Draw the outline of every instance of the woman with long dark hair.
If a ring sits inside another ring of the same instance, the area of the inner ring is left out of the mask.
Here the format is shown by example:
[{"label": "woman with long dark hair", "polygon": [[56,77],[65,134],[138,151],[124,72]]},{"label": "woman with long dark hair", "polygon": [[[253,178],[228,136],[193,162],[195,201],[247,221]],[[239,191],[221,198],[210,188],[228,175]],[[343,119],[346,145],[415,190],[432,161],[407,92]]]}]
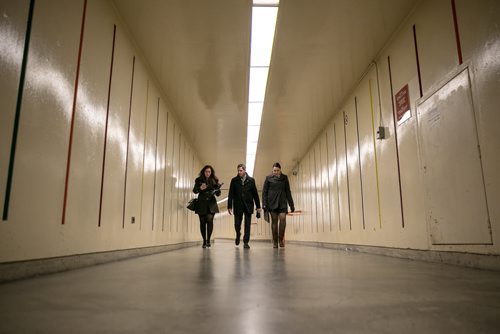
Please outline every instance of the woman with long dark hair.
[{"label": "woman with long dark hair", "polygon": [[200,225],[200,229],[203,240],[203,248],[210,247],[211,245],[210,240],[213,229],[213,221],[215,214],[219,212],[217,202],[215,196],[220,196],[221,194],[219,181],[212,166],[207,165],[203,167],[195,181],[193,192],[198,195],[198,200],[196,206],[195,213],[199,215]]},{"label": "woman with long dark hair", "polygon": [[[281,173],[281,166],[277,161],[273,166],[272,174],[267,176],[263,188],[263,198],[262,202],[264,210],[269,212],[271,217],[271,224],[273,239],[273,247],[278,249],[278,240],[280,247],[284,247],[284,237],[286,226],[286,215],[288,211],[288,204],[292,213],[295,211],[294,203],[292,198],[289,181],[286,175]],[[279,229],[278,226],[278,219],[279,221]]]}]

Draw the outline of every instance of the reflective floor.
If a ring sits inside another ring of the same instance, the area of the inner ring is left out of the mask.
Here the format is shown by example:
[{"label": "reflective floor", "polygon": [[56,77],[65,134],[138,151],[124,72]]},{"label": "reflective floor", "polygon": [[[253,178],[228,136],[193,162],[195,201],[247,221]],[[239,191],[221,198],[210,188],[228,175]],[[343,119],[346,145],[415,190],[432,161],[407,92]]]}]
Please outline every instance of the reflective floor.
[{"label": "reflective floor", "polygon": [[269,243],[253,242],[249,251],[226,241],[218,241],[209,249],[195,247],[0,285],[0,333],[268,333],[500,333],[500,273],[365,254],[286,244],[286,249],[273,249]]}]

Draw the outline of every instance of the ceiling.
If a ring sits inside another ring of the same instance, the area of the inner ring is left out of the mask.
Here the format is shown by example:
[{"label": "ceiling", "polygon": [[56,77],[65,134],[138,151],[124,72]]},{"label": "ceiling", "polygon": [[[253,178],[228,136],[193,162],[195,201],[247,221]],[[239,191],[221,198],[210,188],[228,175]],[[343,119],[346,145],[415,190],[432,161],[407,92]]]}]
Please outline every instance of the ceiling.
[{"label": "ceiling", "polygon": [[[251,0],[114,0],[115,5],[153,72],[168,102],[203,164],[213,165],[219,178],[227,185],[236,172],[236,164],[245,162],[246,150],[246,133],[251,17]],[[266,175],[270,173],[272,164],[277,161],[281,163],[284,173],[289,173],[301,158],[377,54],[414,6],[417,0],[281,0],[278,17],[254,174],[259,190]]]}]

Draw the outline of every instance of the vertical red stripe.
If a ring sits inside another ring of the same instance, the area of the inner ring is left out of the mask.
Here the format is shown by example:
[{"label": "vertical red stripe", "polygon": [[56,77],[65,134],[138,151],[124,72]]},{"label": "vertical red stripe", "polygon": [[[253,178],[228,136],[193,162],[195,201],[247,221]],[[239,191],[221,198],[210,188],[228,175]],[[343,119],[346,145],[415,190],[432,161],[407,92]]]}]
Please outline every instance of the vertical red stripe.
[{"label": "vertical red stripe", "polygon": [[133,56],[132,73],[131,83],[130,96],[129,105],[128,128],[127,140],[126,151],[125,169],[124,182],[124,194],[123,209],[122,219],[123,221],[122,226],[124,229],[125,225],[125,209],[126,205],[127,183],[128,166],[129,146],[130,137],[131,123],[132,102],[133,94],[134,74],[135,70],[135,56]]},{"label": "vertical red stripe", "polygon": [[81,59],[83,43],[84,31],[86,14],[87,0],[84,0],[80,37],[79,49],[78,53],[76,74],[75,78],[74,91],[74,96],[72,108],[72,112],[70,128],[70,132],[68,150],[66,170],[65,181],[64,195],[63,204],[62,219],[61,224],[65,224],[65,220],[67,203],[67,199],[69,178],[72,149],[74,126],[76,111],[77,96],[80,71]]},{"label": "vertical red stripe", "polygon": [[103,191],[105,164],[107,141],[108,123],[109,119],[110,101],[111,89],[112,79],[114,60],[115,45],[116,31],[116,25],[114,25],[113,33],[112,50],[109,81],[108,89],[107,108],[105,126],[104,142],[103,155],[102,171],[101,178],[100,201],[99,210],[99,216],[98,225],[100,228],[101,224],[102,211]]},{"label": "vertical red stripe", "polygon": [[390,56],[388,56],[388,62],[389,78],[391,94],[392,111],[393,117],[394,128],[394,132],[396,151],[397,162],[398,176],[399,187],[400,201],[401,211],[402,227],[405,228],[404,212],[403,203],[402,190],[401,177],[400,164],[399,149],[398,140],[397,125],[397,121],[394,103],[394,98],[392,78],[391,65],[390,60]]},{"label": "vertical red stripe", "polygon": [[424,96],[423,95],[422,82],[421,78],[421,74],[419,60],[418,46],[417,43],[416,28],[414,24],[413,26],[413,33],[415,50],[416,62],[417,66],[417,70],[419,86],[420,97]]},{"label": "vertical red stripe", "polygon": [[454,24],[455,33],[457,48],[458,58],[459,64],[460,66],[463,62],[461,46],[459,32],[457,15],[456,10],[455,0],[451,0],[452,9]]}]

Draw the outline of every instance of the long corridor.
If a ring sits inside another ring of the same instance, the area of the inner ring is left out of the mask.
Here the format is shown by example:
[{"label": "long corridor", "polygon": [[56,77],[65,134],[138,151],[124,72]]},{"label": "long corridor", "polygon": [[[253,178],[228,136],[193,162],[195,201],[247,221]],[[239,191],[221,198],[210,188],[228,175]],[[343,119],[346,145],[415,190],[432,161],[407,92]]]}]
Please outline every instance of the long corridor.
[{"label": "long corridor", "polygon": [[500,328],[500,273],[365,254],[288,244],[284,249],[274,249],[266,242],[251,242],[251,249],[236,248],[231,242],[218,240],[210,249],[194,247],[0,285],[0,333],[295,333],[497,333]]}]

